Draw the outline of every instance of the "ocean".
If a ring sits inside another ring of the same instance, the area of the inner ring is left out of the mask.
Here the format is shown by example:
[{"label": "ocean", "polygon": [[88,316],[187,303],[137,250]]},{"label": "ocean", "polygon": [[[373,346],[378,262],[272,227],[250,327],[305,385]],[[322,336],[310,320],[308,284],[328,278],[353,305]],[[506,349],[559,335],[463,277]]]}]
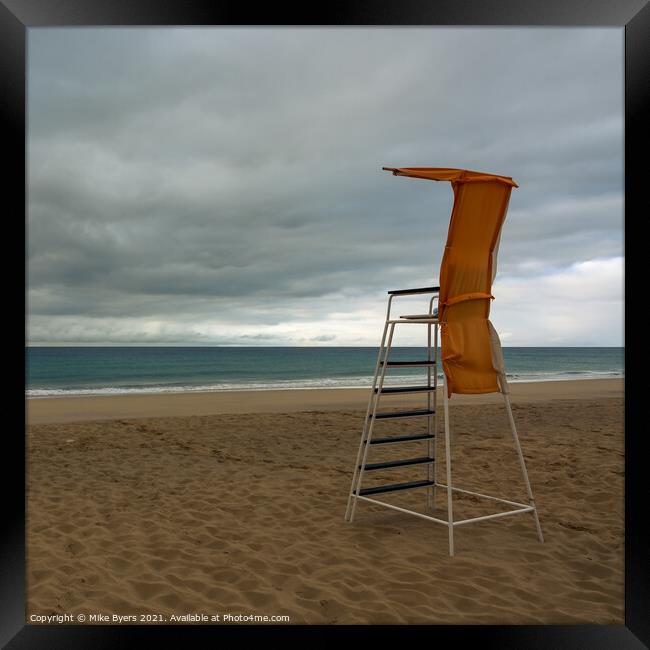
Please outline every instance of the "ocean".
[{"label": "ocean", "polygon": [[[378,348],[367,347],[48,347],[26,347],[27,397],[204,391],[370,387]],[[509,382],[525,382],[616,377],[624,377],[624,348],[620,347],[505,347],[503,350]],[[425,376],[426,371],[416,368],[388,369],[386,385],[410,384]],[[392,349],[391,360],[420,360],[426,358],[425,349],[397,347]]]}]

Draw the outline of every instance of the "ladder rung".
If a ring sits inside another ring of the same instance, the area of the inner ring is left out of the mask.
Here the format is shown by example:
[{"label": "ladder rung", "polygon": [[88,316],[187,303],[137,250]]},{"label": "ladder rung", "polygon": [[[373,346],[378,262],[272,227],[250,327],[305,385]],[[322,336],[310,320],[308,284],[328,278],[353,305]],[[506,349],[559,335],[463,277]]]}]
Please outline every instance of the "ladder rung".
[{"label": "ladder rung", "polygon": [[[400,411],[395,412],[379,413],[378,412],[375,416],[376,419],[390,419],[406,417],[411,417],[430,416],[435,414],[435,410],[424,409],[422,410]],[[372,413],[371,415],[368,417],[372,417]]]},{"label": "ladder rung", "polygon": [[425,433],[423,434],[410,435],[387,437],[377,438],[373,438],[370,443],[372,445],[376,445],[407,442],[434,439],[435,435]]},{"label": "ladder rung", "polygon": [[432,486],[434,485],[434,481],[426,480],[421,480],[419,481],[386,485],[366,488],[362,488],[359,493],[360,496],[390,492]]},{"label": "ladder rung", "polygon": [[398,467],[433,463],[435,459],[428,457],[418,457],[416,458],[397,460],[393,460],[374,463],[370,464],[366,464],[365,469],[368,471],[394,468]]},{"label": "ladder rung", "polygon": [[[432,367],[436,365],[435,361],[424,360],[422,361],[388,361],[386,364],[387,367]],[[383,361],[379,364],[382,365]]]},{"label": "ladder rung", "polygon": [[[433,392],[437,389],[432,386],[399,386],[395,387],[382,387],[381,394],[413,393],[418,392]],[[374,389],[375,394],[376,393],[380,392],[378,387]]]}]

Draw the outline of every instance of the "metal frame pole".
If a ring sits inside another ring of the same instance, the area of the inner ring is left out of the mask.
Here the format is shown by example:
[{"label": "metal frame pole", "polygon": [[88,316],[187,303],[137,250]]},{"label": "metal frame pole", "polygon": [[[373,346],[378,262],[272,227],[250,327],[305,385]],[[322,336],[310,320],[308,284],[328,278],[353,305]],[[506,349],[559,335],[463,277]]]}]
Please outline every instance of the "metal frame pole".
[{"label": "metal frame pole", "polygon": [[[350,512],[349,521],[353,522],[357,502],[357,498],[361,489],[362,481],[373,431],[375,421],[375,417],[385,377],[386,370],[396,323],[391,323],[387,343],[385,349],[383,361],[381,365],[381,373],[372,412],[369,418],[369,423],[360,467],[358,467],[358,476],[356,486],[354,486],[351,496],[352,498],[352,503]],[[375,393],[373,388],[373,394]]]},{"label": "metal frame pole", "polygon": [[[434,333],[434,350],[433,385],[434,391],[432,399],[431,392],[427,392],[427,408],[431,411],[433,399],[433,406],[434,415],[427,418],[427,431],[428,435],[433,434],[434,438],[429,440],[427,445],[429,457],[434,459],[433,466],[428,465],[427,470],[427,479],[433,481],[433,485],[427,491],[427,509],[430,511],[435,511],[436,481],[436,446],[438,429],[437,424],[437,345],[438,325],[433,323]],[[432,348],[431,334],[432,323],[427,323],[427,360],[430,364],[432,360],[431,354]],[[432,388],[432,370],[431,365],[427,365],[427,387]],[[435,295],[430,298],[428,314],[433,319],[433,303],[439,296]]]},{"label": "metal frame pole", "polygon": [[532,508],[532,512],[535,523],[539,541],[543,544],[544,540],[532,491],[523,454],[517,432],[510,401],[508,388],[506,379],[504,374],[500,374],[500,378],[501,388],[514,441],[527,491],[529,503]]},{"label": "metal frame pole", "polygon": [[368,429],[369,421],[369,416],[373,408],[374,402],[378,397],[378,393],[375,393],[381,360],[385,345],[387,333],[388,332],[391,307],[393,296],[391,295],[388,300],[386,320],[377,357],[370,397],[365,417],[359,446],[354,468],[352,481],[345,514],[344,519],[346,521],[350,520],[350,510],[352,498],[359,471],[359,467]]},{"label": "metal frame pole", "polygon": [[447,376],[445,377],[444,386],[444,411],[445,433],[445,446],[446,464],[447,486],[448,529],[449,535],[449,555],[453,557],[454,555],[453,507],[452,498],[453,493],[452,484],[451,457],[450,433],[449,412],[449,400],[447,392],[448,382]]},{"label": "metal frame pole", "polygon": [[[434,485],[426,491],[426,509],[433,512],[434,506]],[[427,325],[427,361],[431,363],[431,353],[432,337],[431,332],[432,326],[429,322]],[[426,466],[427,476],[427,480],[433,480],[435,484],[434,471],[434,467],[430,464]],[[427,446],[429,458],[434,458],[434,465],[435,467],[435,460],[433,452],[433,447],[432,440],[429,438]],[[432,386],[431,379],[431,366],[427,365],[427,386],[429,390]],[[432,415],[427,418],[427,434],[432,435]],[[431,411],[432,405],[432,396],[430,391],[427,394],[427,409]]]},{"label": "metal frame pole", "polygon": [[434,458],[433,469],[433,478],[434,484],[432,490],[433,509],[435,512],[436,506],[436,494],[437,472],[438,458],[437,454],[438,442],[438,402],[437,398],[438,388],[438,331],[439,327],[436,323],[434,326],[434,365],[433,369],[434,375],[434,384],[433,407],[435,413],[433,422],[434,422],[433,432],[434,436],[433,442],[432,457]]}]

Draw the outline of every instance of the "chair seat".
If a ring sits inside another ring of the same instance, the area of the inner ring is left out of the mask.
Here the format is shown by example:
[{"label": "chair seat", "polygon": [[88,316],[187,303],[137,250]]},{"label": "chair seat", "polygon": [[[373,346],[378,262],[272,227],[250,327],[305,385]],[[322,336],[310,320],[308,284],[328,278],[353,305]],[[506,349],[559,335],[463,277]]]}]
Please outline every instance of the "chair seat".
[{"label": "chair seat", "polygon": [[438,309],[434,309],[433,314],[418,314],[400,315],[400,319],[413,320],[437,320],[438,312],[437,314]]}]

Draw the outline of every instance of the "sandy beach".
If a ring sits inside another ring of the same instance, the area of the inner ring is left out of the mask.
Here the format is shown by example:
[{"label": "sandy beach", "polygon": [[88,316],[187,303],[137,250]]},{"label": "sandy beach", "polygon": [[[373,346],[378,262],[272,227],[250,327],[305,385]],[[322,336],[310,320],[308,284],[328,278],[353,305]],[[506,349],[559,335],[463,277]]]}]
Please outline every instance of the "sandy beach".
[{"label": "sandy beach", "polygon": [[[30,424],[83,421],[105,419],[228,414],[271,413],[306,411],[366,410],[369,390],[365,388],[348,389],[324,389],[170,393],[126,395],[35,398],[27,400],[27,419]],[[591,380],[557,381],[509,384],[513,402],[526,403],[566,398],[579,399],[584,398],[597,399],[622,396],[623,379],[597,379]],[[503,404],[501,394],[454,395],[450,404]],[[381,404],[388,406],[422,405],[421,396],[404,395],[397,398],[384,397]]]},{"label": "sandy beach", "polygon": [[[426,623],[431,624],[538,624],[581,623],[622,624],[624,620],[624,381],[618,379],[511,384],[513,408],[546,541],[540,545],[529,513],[457,528],[455,558],[448,557],[446,527],[400,513],[360,502],[354,524],[343,519],[368,393],[366,389],[307,390],[33,399],[27,400],[27,616],[53,614],[160,615],[209,614],[284,615],[294,624]],[[452,397],[451,406],[454,484],[518,501],[526,498],[500,395]],[[454,498],[455,518],[494,513],[494,503],[459,495]],[[385,496],[394,504],[424,510],[425,493],[416,491]],[[412,443],[377,451],[376,459],[417,455],[424,448]],[[381,483],[420,477],[421,467],[383,472]],[[382,423],[386,433],[411,432],[422,423]],[[437,516],[446,517],[445,494],[438,490]],[[446,471],[440,436],[438,472]],[[423,403],[420,396],[392,404]]]}]

